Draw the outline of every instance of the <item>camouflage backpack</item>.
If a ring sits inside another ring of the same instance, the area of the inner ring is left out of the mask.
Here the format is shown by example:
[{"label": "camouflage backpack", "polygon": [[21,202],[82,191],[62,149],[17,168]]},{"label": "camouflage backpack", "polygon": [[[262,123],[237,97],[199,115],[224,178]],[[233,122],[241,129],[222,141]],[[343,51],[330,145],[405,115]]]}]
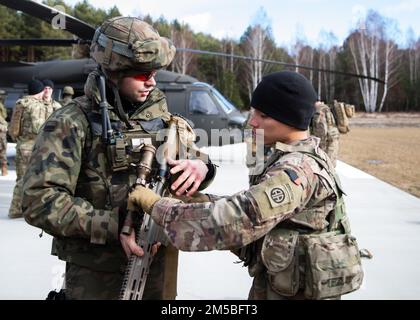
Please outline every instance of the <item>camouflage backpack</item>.
[{"label": "camouflage backpack", "polygon": [[350,131],[349,122],[349,118],[351,118],[354,114],[354,106],[349,105],[342,102],[337,102],[335,99],[334,102],[332,106],[331,107],[339,132],[344,134],[349,132]]}]

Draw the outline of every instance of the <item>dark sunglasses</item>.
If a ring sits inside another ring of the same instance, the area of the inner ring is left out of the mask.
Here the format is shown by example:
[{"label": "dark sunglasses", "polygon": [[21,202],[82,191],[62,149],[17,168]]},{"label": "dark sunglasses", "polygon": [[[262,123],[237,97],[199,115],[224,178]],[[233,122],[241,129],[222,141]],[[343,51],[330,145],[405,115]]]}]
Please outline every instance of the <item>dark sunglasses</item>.
[{"label": "dark sunglasses", "polygon": [[137,80],[142,81],[144,82],[149,80],[156,75],[157,71],[154,71],[156,70],[150,72],[138,74],[136,75],[134,75],[131,77]]}]

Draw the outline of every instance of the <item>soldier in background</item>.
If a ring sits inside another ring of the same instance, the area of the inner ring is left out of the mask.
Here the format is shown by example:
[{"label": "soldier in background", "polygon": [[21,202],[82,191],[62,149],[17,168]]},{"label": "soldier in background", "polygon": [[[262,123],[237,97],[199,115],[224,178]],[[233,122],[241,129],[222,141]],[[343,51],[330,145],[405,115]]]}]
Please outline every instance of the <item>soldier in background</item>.
[{"label": "soldier in background", "polygon": [[315,113],[311,121],[310,128],[310,134],[320,138],[319,146],[323,151],[327,153],[335,167],[336,163],[338,157],[340,133],[337,126],[334,116],[329,106],[321,101],[317,101],[315,104]]},{"label": "soldier in background", "polygon": [[[91,46],[91,56],[99,65],[97,69],[90,73],[84,88],[85,95],[74,99],[70,104],[53,114],[37,138],[30,163],[24,179],[22,204],[26,221],[54,236],[53,253],[66,262],[65,293],[67,299],[118,299],[129,255],[143,256],[143,250],[136,244],[134,231],[129,235],[120,234],[127,213],[127,201],[129,189],[137,179],[136,168],[129,163],[129,153],[144,143],[158,145],[157,133],[168,126],[169,121],[177,119],[180,142],[188,148],[193,148],[194,135],[192,129],[185,120],[172,116],[168,111],[165,95],[156,86],[155,76],[158,69],[167,67],[173,60],[176,50],[169,40],[159,35],[153,27],[137,18],[118,17],[105,21],[97,30]],[[176,291],[177,250],[173,247],[161,246],[153,260],[142,299],[175,299]],[[188,195],[208,185],[215,175],[215,166],[199,159],[181,161],[173,160],[171,174],[181,173],[170,186],[182,195],[188,188]],[[115,146],[102,138],[102,121],[100,107],[102,99],[100,93],[106,91],[109,107],[109,121],[114,132]],[[173,264],[167,264],[168,250],[176,253]],[[168,269],[174,270],[175,276],[167,281]],[[166,283],[173,284],[171,288],[166,287]],[[102,79],[107,80],[103,87]]]},{"label": "soldier in background", "polygon": [[53,112],[61,107],[59,103],[53,100],[52,96],[54,85],[51,80],[46,80],[42,81],[34,79],[28,84],[28,91],[29,95],[17,100],[14,109],[8,130],[9,134],[13,141],[16,141],[16,153],[15,160],[17,177],[12,200],[9,211],[9,218],[17,218],[22,217],[22,179],[26,171],[32,151],[35,139],[41,127],[48,118]]},{"label": "soldier in background", "polygon": [[71,102],[73,98],[74,94],[74,91],[72,87],[70,86],[65,86],[63,89],[62,96],[62,100],[60,100],[60,104],[63,106],[64,106]]},{"label": "soldier in background", "polygon": [[129,206],[141,206],[144,211],[150,213],[155,222],[162,226],[172,243],[183,251],[203,251],[242,248],[239,254],[254,279],[248,299],[338,299],[341,295],[358,289],[362,283],[363,275],[358,247],[350,232],[350,226],[345,210],[342,191],[338,177],[328,156],[318,146],[320,139],[309,135],[308,128],[314,112],[314,106],[317,96],[309,80],[295,72],[284,71],[265,76],[254,91],[251,102],[253,113],[249,122],[254,130],[264,129],[264,144],[274,146],[274,153],[266,162],[262,173],[253,175],[250,188],[230,196],[201,195],[201,204],[193,199],[184,204],[179,200],[157,196],[152,190],[138,186],[129,196]]},{"label": "soldier in background", "polygon": [[7,111],[3,103],[7,94],[5,90],[0,90],[0,164],[2,173],[2,177],[7,175],[7,164],[8,166],[7,159],[7,128],[8,124],[6,120],[7,116]]}]

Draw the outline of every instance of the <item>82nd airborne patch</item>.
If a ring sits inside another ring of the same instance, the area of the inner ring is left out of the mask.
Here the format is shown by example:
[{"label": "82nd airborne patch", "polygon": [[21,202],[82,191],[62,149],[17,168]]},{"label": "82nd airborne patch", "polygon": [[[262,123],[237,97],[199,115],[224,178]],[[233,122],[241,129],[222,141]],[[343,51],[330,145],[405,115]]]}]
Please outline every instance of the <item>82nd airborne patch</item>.
[{"label": "82nd airborne patch", "polygon": [[285,199],[285,195],[283,190],[279,188],[273,188],[270,193],[270,197],[272,201],[273,201],[277,204],[281,204],[284,200]]},{"label": "82nd airborne patch", "polygon": [[283,186],[274,186],[276,187],[267,188],[266,187],[265,192],[269,200],[271,207],[274,208],[287,204],[291,202],[291,198],[289,193],[287,189]]}]

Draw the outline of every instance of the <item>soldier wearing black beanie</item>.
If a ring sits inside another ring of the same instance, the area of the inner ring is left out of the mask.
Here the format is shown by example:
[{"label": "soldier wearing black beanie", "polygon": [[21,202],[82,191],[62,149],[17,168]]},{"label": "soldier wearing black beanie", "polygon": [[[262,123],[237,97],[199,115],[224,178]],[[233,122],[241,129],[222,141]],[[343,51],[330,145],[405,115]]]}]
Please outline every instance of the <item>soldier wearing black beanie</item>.
[{"label": "soldier wearing black beanie", "polygon": [[289,71],[283,71],[270,74],[264,77],[253,92],[251,102],[251,106],[272,118],[295,128],[302,130],[307,130],[315,111],[314,105],[317,100],[317,95],[310,81],[302,75],[298,73]]},{"label": "soldier wearing black beanie", "polygon": [[35,95],[43,91],[44,87],[44,85],[41,81],[36,79],[33,79],[29,82],[28,87],[28,94],[31,95]]},{"label": "soldier wearing black beanie", "polygon": [[48,79],[45,79],[42,81],[45,87],[51,87],[49,88],[54,89],[54,84],[52,80]]},{"label": "soldier wearing black beanie", "polygon": [[[357,290],[362,284],[364,275],[357,243],[351,232],[340,181],[328,156],[319,146],[319,138],[309,135],[308,127],[313,114],[317,96],[309,81],[300,74],[292,72],[280,72],[265,76],[254,92],[252,99],[252,110],[249,124],[252,128],[252,139],[247,139],[254,162],[249,168],[250,187],[233,195],[220,196],[196,194],[186,203],[173,198],[162,198],[149,188],[138,186],[128,199],[129,205],[141,207],[144,212],[149,212],[153,220],[163,228],[174,246],[184,251],[232,250],[244,263],[253,279],[248,298],[252,300],[303,300],[340,299],[342,295]],[[271,155],[265,159],[257,150],[263,144],[273,149]],[[192,205],[196,213],[202,213],[199,218],[191,213]],[[319,268],[320,260],[325,268]],[[340,263],[336,262],[339,255]]]}]

